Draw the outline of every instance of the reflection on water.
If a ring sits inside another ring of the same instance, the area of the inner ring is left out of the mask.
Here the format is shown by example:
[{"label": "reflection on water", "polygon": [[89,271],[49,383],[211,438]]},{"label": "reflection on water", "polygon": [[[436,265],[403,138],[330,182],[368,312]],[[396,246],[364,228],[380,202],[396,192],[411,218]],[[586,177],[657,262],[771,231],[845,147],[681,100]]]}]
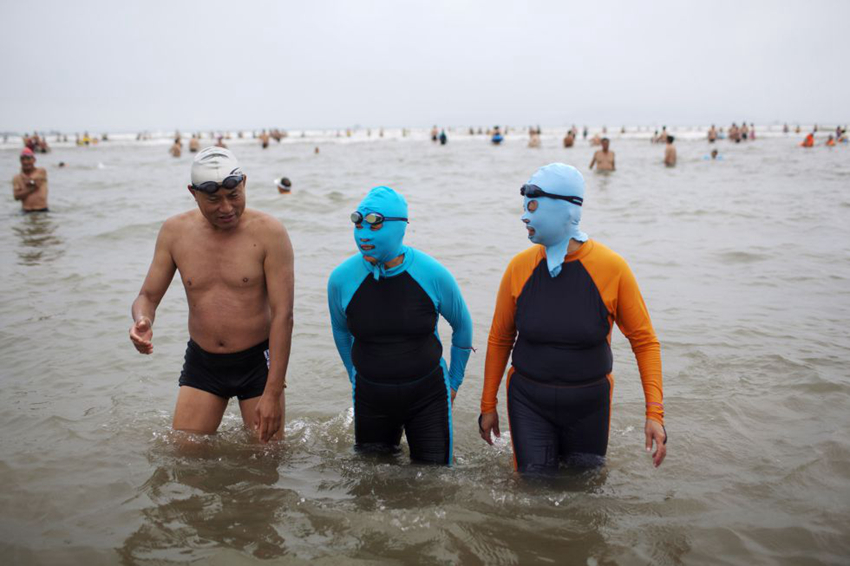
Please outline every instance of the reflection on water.
[{"label": "reflection on water", "polygon": [[16,250],[19,260],[19,264],[29,266],[41,264],[55,260],[64,253],[62,238],[55,234],[59,225],[52,217],[50,213],[42,212],[34,213],[21,213],[20,219],[12,225],[12,229],[20,241],[20,245]]},{"label": "reflection on water", "polygon": [[[335,559],[344,554],[348,560],[394,562],[409,564],[458,563],[516,564],[543,560],[561,563],[606,563],[623,541],[611,536],[632,513],[662,515],[645,502],[629,503],[606,486],[610,472],[605,467],[588,470],[567,469],[558,477],[523,479],[496,464],[504,455],[494,451],[459,468],[421,465],[391,455],[359,454],[352,449],[341,452],[338,448],[352,440],[350,412],[330,419],[300,420],[288,426],[286,444],[273,447],[256,445],[244,431],[226,428],[222,433],[187,444],[180,432],[161,434],[147,454],[154,473],[138,488],[136,498],[151,502],[141,510],[142,523],[117,550],[124,564],[204,560],[228,549],[260,559],[287,557],[305,560]],[[633,536],[641,540],[646,561],[677,564],[690,548],[686,534],[662,521]]]},{"label": "reflection on water", "polygon": [[192,439],[188,444],[181,432],[166,435],[175,442],[153,448],[148,457],[155,470],[139,491],[154,504],[142,510],[143,523],[124,543],[118,551],[124,563],[131,564],[152,559],[176,559],[191,549],[192,560],[206,556],[205,550],[227,548],[251,554],[258,558],[274,558],[286,554],[285,542],[276,529],[278,516],[298,500],[297,492],[275,486],[279,479],[278,468],[283,458],[281,449],[270,449],[251,442],[250,438],[222,439],[216,437]]}]

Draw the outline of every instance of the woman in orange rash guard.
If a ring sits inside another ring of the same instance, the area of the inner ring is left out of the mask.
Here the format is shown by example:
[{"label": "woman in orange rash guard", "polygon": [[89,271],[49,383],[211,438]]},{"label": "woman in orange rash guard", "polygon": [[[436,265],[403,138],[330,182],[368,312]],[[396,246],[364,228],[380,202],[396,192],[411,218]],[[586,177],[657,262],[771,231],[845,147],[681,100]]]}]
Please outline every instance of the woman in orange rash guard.
[{"label": "woman in orange rash guard", "polygon": [[479,425],[481,437],[492,445],[491,433],[500,436],[497,395],[509,356],[512,360],[507,382],[507,404],[515,467],[520,473],[529,475],[555,473],[561,463],[577,467],[602,466],[607,449],[613,381],[612,373],[611,330],[615,322],[629,340],[636,358],[646,400],[646,451],[656,450],[652,455],[654,465],[659,467],[666,455],[660,347],[634,276],[623,258],[579,230],[585,187],[583,176],[573,166],[557,163],[540,168],[522,188],[525,213],[522,217],[534,246],[513,257],[501,281],[488,343]]}]

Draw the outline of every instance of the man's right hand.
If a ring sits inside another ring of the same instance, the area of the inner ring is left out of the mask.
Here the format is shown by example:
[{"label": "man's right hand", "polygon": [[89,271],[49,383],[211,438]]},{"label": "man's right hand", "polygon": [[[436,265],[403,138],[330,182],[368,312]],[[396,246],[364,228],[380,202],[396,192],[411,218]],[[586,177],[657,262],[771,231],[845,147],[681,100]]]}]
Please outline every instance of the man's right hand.
[{"label": "man's right hand", "polygon": [[493,444],[491,433],[500,438],[499,421],[498,413],[494,411],[487,413],[482,413],[478,418],[480,436],[489,444]]},{"label": "man's right hand", "polygon": [[146,354],[151,354],[153,350],[152,339],[152,325],[150,320],[147,316],[143,316],[131,326],[129,332],[131,341],[139,353]]}]

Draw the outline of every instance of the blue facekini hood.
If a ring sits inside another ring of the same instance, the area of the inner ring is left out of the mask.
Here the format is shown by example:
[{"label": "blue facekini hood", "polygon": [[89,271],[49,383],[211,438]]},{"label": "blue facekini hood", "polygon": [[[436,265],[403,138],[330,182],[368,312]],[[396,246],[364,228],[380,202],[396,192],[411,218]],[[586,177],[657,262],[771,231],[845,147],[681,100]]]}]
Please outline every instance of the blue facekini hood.
[{"label": "blue facekini hood", "polygon": [[[364,222],[360,228],[354,227],[354,239],[360,253],[364,256],[375,258],[377,262],[369,265],[375,279],[391,274],[392,269],[388,270],[383,265],[406,252],[406,248],[403,243],[407,222],[401,221],[385,221],[381,229],[373,231],[369,225]],[[405,199],[391,188],[384,186],[379,186],[372,189],[356,208],[364,217],[369,213],[379,213],[385,217],[393,217],[408,218],[408,208]],[[363,250],[362,245],[372,245],[375,249]]]},{"label": "blue facekini hood", "polygon": [[[555,278],[559,273],[571,239],[583,242],[588,241],[588,235],[579,229],[583,207],[564,200],[542,197],[531,199],[525,196],[523,221],[528,220],[528,226],[534,229],[535,233],[528,236],[531,241],[546,247],[547,265],[550,275]],[[553,163],[542,167],[528,180],[526,184],[535,185],[547,193],[585,198],[585,181],[580,172],[574,167],[561,163]],[[532,199],[537,201],[537,209],[533,212],[528,211],[528,204]]]}]

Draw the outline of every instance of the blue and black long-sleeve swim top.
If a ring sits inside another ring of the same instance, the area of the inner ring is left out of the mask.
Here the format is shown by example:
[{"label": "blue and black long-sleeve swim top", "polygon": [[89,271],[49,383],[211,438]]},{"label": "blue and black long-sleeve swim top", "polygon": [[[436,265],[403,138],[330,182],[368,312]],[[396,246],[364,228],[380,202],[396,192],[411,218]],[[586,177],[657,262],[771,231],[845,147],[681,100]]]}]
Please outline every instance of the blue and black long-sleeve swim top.
[{"label": "blue and black long-sleeve swim top", "polygon": [[[441,365],[453,390],[457,391],[462,383],[472,344],[472,320],[457,283],[449,271],[435,259],[419,250],[406,246],[403,262],[377,279],[373,278],[371,265],[359,253],[348,258],[332,272],[328,285],[328,300],[335,343],[352,383],[356,374],[374,382],[393,383],[406,383],[426,376]],[[450,366],[446,365],[437,326],[440,314],[448,321],[452,329]]]}]

